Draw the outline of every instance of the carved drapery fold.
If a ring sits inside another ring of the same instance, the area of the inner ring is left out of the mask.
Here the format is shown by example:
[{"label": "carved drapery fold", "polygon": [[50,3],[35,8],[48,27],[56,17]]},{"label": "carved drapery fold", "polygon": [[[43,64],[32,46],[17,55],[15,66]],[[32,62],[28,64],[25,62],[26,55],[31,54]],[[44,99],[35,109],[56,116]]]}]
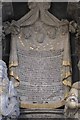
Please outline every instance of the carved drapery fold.
[{"label": "carved drapery fold", "polygon": [[[22,41],[20,41],[23,46],[23,49],[25,49],[25,47],[23,43],[24,36],[25,35],[21,36],[22,32],[21,34],[21,29],[32,25],[36,23],[37,20],[42,20],[40,21],[46,25],[50,26],[54,28],[60,29],[60,31],[63,37],[61,38],[64,39],[64,46],[62,62],[62,67],[63,65],[62,72],[62,79],[61,79],[64,85],[64,86],[69,87],[73,86],[72,85],[72,81],[71,76],[72,75],[71,70],[71,66],[72,68],[71,64],[70,49],[69,34],[69,30],[68,25],[69,27],[69,22],[64,20],[65,21],[61,21],[59,20],[54,16],[50,13],[48,11],[49,6],[50,8],[50,4],[48,3],[31,3],[29,7],[30,7],[31,11],[19,20],[17,22],[18,26],[19,24],[20,30],[20,34],[16,35],[18,34],[12,34],[12,41],[11,46],[10,59],[9,63],[10,75],[11,78],[10,79],[14,81],[15,87],[19,85],[20,84],[19,73],[18,74],[19,70],[18,71],[19,67],[20,61],[19,59],[17,45],[16,41],[18,41],[18,37],[20,39],[22,39]],[[57,106],[57,104],[53,106],[60,107],[61,105],[65,104],[63,99],[63,101],[60,101],[60,106],[59,105]],[[67,90],[65,94],[65,97],[67,97],[69,90]],[[32,106],[39,107],[35,105],[34,105],[30,105]],[[23,105],[20,107],[25,106],[24,102]],[[44,107],[47,105],[41,105]],[[26,106],[29,107],[29,105]],[[40,107],[41,103],[39,106]],[[32,47],[31,49],[33,49]]]},{"label": "carved drapery fold", "polygon": [[0,120],[2,120],[3,117],[12,118],[17,118],[19,115],[19,102],[16,90],[15,91],[13,83],[11,80],[10,82],[7,76],[7,69],[6,65],[4,61],[0,60]]},{"label": "carved drapery fold", "polygon": [[20,81],[19,80],[18,71],[17,73],[16,68],[18,65],[18,61],[19,63],[17,54],[17,50],[16,46],[17,48],[16,39],[17,38],[15,34],[14,38],[12,34],[12,37],[11,46],[12,44],[11,48],[10,57],[9,66],[10,70],[9,73],[10,77],[13,77],[9,79],[15,79],[16,81],[15,86],[18,86]]},{"label": "carved drapery fold", "polygon": [[42,19],[40,20],[46,24],[56,27],[58,27],[60,23],[60,20],[59,20],[54,16],[50,13],[49,14],[48,10],[50,7],[50,3],[45,2],[43,3],[35,2],[37,3],[32,2],[34,3],[29,3],[29,8],[31,9],[30,12],[29,12],[23,17],[19,20],[18,19],[18,24],[21,26],[25,26],[33,24],[39,19]]}]

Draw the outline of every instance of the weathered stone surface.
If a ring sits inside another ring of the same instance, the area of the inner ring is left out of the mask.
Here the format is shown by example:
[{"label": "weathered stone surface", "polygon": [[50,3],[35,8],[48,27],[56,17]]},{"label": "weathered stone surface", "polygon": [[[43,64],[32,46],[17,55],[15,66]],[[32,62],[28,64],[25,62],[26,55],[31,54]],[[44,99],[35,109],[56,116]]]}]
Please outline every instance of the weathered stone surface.
[{"label": "weathered stone surface", "polygon": [[6,65],[4,61],[0,60],[0,120],[2,120],[4,116],[5,118],[7,116],[9,118],[17,118],[19,115],[19,103],[16,90],[14,88],[12,81],[9,81],[8,77],[7,76],[7,69]]},{"label": "weathered stone surface", "polygon": [[[21,100],[22,101],[30,103],[51,103],[55,101],[58,101],[64,98],[64,87],[61,80],[62,68],[63,47],[63,42],[61,42],[64,40],[60,33],[60,29],[56,29],[53,27],[48,26],[44,24],[40,21],[37,21],[35,24],[29,27],[20,29],[22,30],[22,31],[20,35],[17,40],[17,52],[19,60],[19,68],[17,68],[17,70],[19,73],[20,80],[20,84],[19,89],[17,89],[19,95]],[[43,39],[43,42],[41,43],[36,40],[39,39]],[[44,38],[40,38],[41,35],[41,34],[44,35]],[[22,33],[24,34],[22,38]],[[40,36],[38,36],[39,34]],[[61,39],[62,41],[60,41]]]},{"label": "weathered stone surface", "polygon": [[[21,103],[21,107],[26,107],[26,109],[28,104],[29,106],[29,103],[38,103],[38,105],[42,104],[41,108],[45,107],[46,108],[44,103],[54,103],[55,108],[57,108],[57,103],[55,106],[55,102],[59,103],[60,106],[63,106],[64,102],[64,91],[66,91],[65,93],[66,95],[69,91],[64,88],[66,86],[71,86],[71,70],[70,72],[71,66],[70,51],[68,27],[69,23],[66,19],[61,21],[54,16],[48,12],[49,6],[50,8],[50,3],[44,3],[29,3],[31,11],[22,18],[16,22],[14,27],[14,23],[12,27],[13,29],[17,29],[15,26],[16,26],[19,26],[19,34],[13,33],[12,34],[12,40],[10,56],[10,61],[9,63],[11,80],[14,82],[15,87],[17,87],[17,90],[20,97]],[[32,104],[31,105],[32,108],[32,105],[35,107],[35,105]],[[25,106],[22,104],[26,104]],[[19,86],[19,87],[16,86],[20,85]]]},{"label": "weathered stone surface", "polygon": [[2,59],[2,4],[0,2],[0,59]]}]

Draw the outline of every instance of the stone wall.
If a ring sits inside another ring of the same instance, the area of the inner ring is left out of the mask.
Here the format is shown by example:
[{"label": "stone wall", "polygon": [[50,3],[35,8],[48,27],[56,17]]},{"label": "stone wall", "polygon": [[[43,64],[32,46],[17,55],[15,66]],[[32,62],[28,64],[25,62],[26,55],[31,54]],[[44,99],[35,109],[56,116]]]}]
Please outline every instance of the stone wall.
[{"label": "stone wall", "polygon": [[2,30],[2,4],[0,2],[0,59],[2,59],[2,36],[1,38]]}]

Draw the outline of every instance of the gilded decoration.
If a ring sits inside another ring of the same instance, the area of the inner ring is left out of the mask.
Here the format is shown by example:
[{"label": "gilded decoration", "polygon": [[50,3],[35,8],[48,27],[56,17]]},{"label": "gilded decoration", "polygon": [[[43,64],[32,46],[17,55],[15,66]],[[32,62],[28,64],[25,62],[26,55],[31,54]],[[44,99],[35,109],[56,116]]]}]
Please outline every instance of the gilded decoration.
[{"label": "gilded decoration", "polygon": [[52,109],[57,108],[63,106],[65,103],[65,96],[66,98],[69,92],[69,89],[72,85],[72,72],[71,61],[70,52],[69,23],[67,20],[61,20],[61,21],[51,14],[48,10],[50,7],[50,3],[39,3],[35,2],[37,3],[29,3],[30,12],[26,14],[26,15],[16,22],[13,21],[12,25],[15,27],[14,32],[12,32],[12,36],[11,49],[9,65],[10,74],[10,78],[13,82],[17,90],[20,97],[21,107],[26,108],[54,108]]}]

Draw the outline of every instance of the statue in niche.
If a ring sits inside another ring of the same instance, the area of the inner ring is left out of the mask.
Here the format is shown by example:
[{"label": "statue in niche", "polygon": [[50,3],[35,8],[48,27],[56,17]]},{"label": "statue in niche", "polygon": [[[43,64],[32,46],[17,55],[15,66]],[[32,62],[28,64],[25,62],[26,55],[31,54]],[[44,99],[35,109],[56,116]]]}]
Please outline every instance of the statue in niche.
[{"label": "statue in niche", "polygon": [[[26,15],[16,22],[14,20],[12,23],[10,28],[9,26],[9,30],[13,32],[12,33],[11,40],[12,38],[10,56],[9,66],[10,74],[9,72],[10,78],[14,84],[20,97],[21,108],[38,108],[36,109],[44,108],[53,109],[58,108],[64,105],[65,105],[65,100],[68,96],[69,91],[72,86],[72,71],[71,60],[70,51],[69,30],[69,22],[66,20],[61,20],[61,21],[51,14],[48,10],[50,7],[50,3],[46,2],[40,2],[42,3],[36,2],[28,3],[30,10],[30,12],[26,14]],[[71,95],[72,97],[72,93],[71,91]],[[6,32],[8,32],[7,29]]]}]

